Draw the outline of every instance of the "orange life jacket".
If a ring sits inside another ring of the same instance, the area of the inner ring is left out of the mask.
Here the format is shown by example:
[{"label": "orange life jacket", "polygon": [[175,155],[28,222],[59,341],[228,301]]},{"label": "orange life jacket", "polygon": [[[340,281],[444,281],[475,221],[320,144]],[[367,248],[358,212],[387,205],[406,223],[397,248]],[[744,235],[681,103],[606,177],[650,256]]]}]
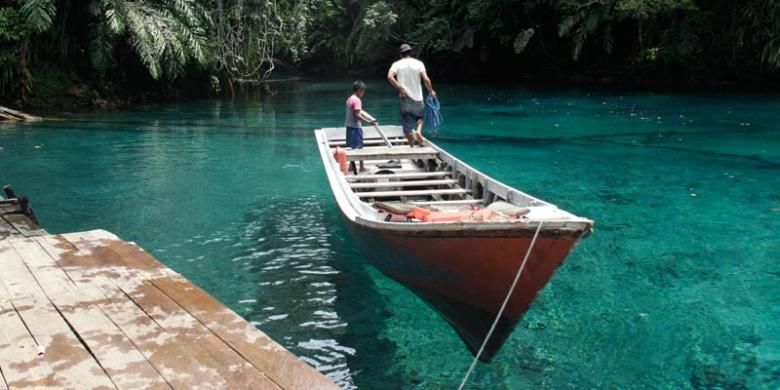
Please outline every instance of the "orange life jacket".
[{"label": "orange life jacket", "polygon": [[341,169],[342,173],[346,175],[348,172],[349,168],[348,168],[346,152],[339,147],[336,147],[335,151],[334,152],[334,156],[335,160],[339,163],[340,171]]},{"label": "orange life jacket", "polygon": [[425,222],[449,222],[472,221],[486,221],[491,219],[493,215],[492,211],[486,209],[476,210],[466,210],[454,212],[443,212],[433,211],[418,207],[406,215],[407,217],[416,219]]}]

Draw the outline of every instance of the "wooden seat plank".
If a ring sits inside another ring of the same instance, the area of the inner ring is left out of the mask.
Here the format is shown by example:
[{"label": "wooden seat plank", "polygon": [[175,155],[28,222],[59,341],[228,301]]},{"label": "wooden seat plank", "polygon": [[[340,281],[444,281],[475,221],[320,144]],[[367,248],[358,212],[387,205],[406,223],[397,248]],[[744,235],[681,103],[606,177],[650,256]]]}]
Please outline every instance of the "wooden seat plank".
[{"label": "wooden seat plank", "polygon": [[[113,302],[106,310],[145,353],[166,379],[175,387],[189,387],[196,386],[215,387],[273,389],[279,388],[261,372],[249,364],[196,321],[186,312],[137,271],[123,262],[116,254],[100,245],[86,247],[83,235],[69,235],[70,241],[59,242],[58,247],[70,247],[74,253],[69,254],[71,264],[76,263],[82,266],[93,282],[108,290],[118,288],[128,300],[129,306],[123,302]],[[102,276],[100,281],[94,280],[95,272],[89,270],[97,267],[108,268],[118,272]],[[72,265],[65,268],[67,272],[77,274],[78,270]],[[126,311],[135,309],[134,315],[128,316]],[[166,268],[170,274],[177,274]]]},{"label": "wooden seat plank", "polygon": [[433,195],[462,195],[471,193],[471,190],[457,188],[453,189],[423,190],[382,191],[374,192],[357,192],[354,194],[361,198],[366,198],[391,197],[410,196]]},{"label": "wooden seat plank", "polygon": [[405,173],[383,174],[376,174],[354,175],[345,177],[347,181],[382,179],[417,179],[452,176],[450,171],[436,171],[434,172],[417,172]]},{"label": "wooden seat plank", "polygon": [[[376,142],[384,144],[384,138],[377,136],[369,136],[364,138],[364,143],[367,141]],[[336,137],[334,138],[329,138],[328,141],[329,143],[346,142],[346,137]],[[391,141],[402,141],[406,142],[406,137],[391,136],[387,138]]]},{"label": "wooden seat plank", "polygon": [[[364,139],[363,144],[366,145],[386,145],[386,142],[382,139]],[[337,146],[342,147],[346,146],[346,140],[336,140],[334,141],[329,141],[328,145],[331,147]],[[394,139],[390,139],[391,143],[395,145],[403,145],[408,143],[407,139],[401,138]]]},{"label": "wooden seat plank", "polygon": [[0,276],[10,295],[11,301],[22,320],[40,348],[44,351],[39,358],[53,368],[53,374],[58,386],[65,388],[74,388],[83,387],[113,389],[115,385],[72,331],[68,323],[49,300],[34,277],[29,271],[21,258],[7,240],[0,243],[3,253],[2,271]]},{"label": "wooden seat plank", "polygon": [[339,388],[304,362],[296,357],[259,330],[199,288],[176,273],[176,277],[153,278],[158,269],[166,268],[151,256],[138,247],[121,241],[116,241],[107,245],[136,269],[146,269],[153,283],[203,324],[212,332],[272,380],[283,388],[303,388],[334,389]]},{"label": "wooden seat plank", "polygon": [[371,147],[362,149],[350,150],[346,150],[347,161],[369,160],[409,159],[432,159],[438,157],[438,151],[431,147],[399,147],[388,148],[390,147]]},{"label": "wooden seat plank", "polygon": [[399,187],[422,186],[429,186],[450,185],[457,184],[457,181],[453,179],[442,179],[440,180],[419,180],[397,181],[381,182],[359,183],[351,183],[350,187],[354,189],[367,188],[390,188]]},{"label": "wooden seat plank", "polygon": [[124,388],[164,389],[170,387],[132,342],[99,307],[99,303],[106,298],[91,285],[84,285],[79,288],[55,262],[39,243],[31,239],[16,239],[9,242],[21,257],[27,266],[31,270],[48,297],[66,319],[71,327],[86,344],[117,387]]}]

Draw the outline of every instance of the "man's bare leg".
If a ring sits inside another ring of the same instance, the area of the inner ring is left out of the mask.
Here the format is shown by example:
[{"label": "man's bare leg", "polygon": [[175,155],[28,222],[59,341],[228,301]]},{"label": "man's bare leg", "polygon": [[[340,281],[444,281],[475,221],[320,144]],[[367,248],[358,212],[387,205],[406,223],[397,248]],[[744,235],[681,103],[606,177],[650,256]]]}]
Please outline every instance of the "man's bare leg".
[{"label": "man's bare leg", "polygon": [[410,147],[413,147],[414,145],[414,135],[412,131],[409,131],[404,134]]},{"label": "man's bare leg", "polygon": [[416,135],[418,144],[421,146],[423,145],[423,139],[424,141],[422,134],[423,121],[418,119],[417,124],[417,128],[415,133]]}]

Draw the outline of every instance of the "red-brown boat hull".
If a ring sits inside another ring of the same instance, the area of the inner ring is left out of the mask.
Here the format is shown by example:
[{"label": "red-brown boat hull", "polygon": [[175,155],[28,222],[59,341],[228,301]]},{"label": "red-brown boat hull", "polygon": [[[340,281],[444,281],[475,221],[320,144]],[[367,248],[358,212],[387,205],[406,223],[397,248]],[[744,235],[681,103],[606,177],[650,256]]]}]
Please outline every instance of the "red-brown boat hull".
[{"label": "red-brown boat hull", "polygon": [[[467,233],[442,235],[435,232],[417,232],[413,233],[379,229],[350,222],[349,224],[357,245],[373,265],[415,293],[436,310],[447,320],[472,352],[476,354],[499,310],[532,240],[533,230],[514,232],[482,232],[477,236],[471,236]],[[582,235],[578,233],[565,235],[544,231],[537,239],[519,282],[490,340],[480,359],[488,362],[496,354],[536,296]]]}]

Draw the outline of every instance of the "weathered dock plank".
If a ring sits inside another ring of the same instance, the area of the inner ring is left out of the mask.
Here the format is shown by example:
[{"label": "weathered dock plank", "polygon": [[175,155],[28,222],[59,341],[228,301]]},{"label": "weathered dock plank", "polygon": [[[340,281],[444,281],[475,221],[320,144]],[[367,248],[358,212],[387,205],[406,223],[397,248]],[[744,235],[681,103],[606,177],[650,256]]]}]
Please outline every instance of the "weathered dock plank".
[{"label": "weathered dock plank", "polygon": [[84,303],[89,302],[97,303],[104,298],[95,293],[90,285],[80,290],[62,269],[58,266],[44,249],[33,239],[12,240],[11,245],[25,262],[50,300],[54,302],[61,314],[95,356],[114,384],[121,389],[146,388],[169,388],[165,381],[132,342],[100,308],[97,304],[89,305]]},{"label": "weathered dock plank", "polygon": [[12,226],[21,234],[27,237],[41,235],[46,234],[39,226],[33,222],[26,216],[22,214],[6,214],[1,217],[5,222]]},{"label": "weathered dock plank", "polygon": [[53,379],[53,372],[48,362],[38,359],[38,346],[11,302],[10,294],[4,284],[0,281],[0,370],[7,385],[16,388],[32,387],[39,388],[54,388],[56,384]]},{"label": "weathered dock plank", "polygon": [[309,366],[212,297],[181,276],[175,273],[136,245],[117,240],[116,236],[104,231],[87,232],[89,240],[80,240],[72,235],[63,235],[68,239],[77,242],[86,250],[101,250],[95,247],[95,243],[102,242],[105,246],[118,255],[133,269],[141,270],[150,281],[208,329],[255,367],[259,369],[274,382],[283,388],[320,388],[336,385],[324,383],[321,375],[311,375],[313,370]]},{"label": "weathered dock plank", "polygon": [[[97,362],[72,331],[69,324],[45,294],[21,258],[11,246],[9,240],[0,242],[0,251],[2,257],[0,277],[8,294],[8,299],[29,332],[37,344],[37,350],[24,351],[31,354],[37,353],[39,361],[51,368],[51,373],[44,378],[44,384],[57,386],[63,388],[75,388],[81,386],[96,388],[114,389],[114,385]],[[4,366],[3,371],[12,371],[18,368],[12,365]]]},{"label": "weathered dock plank", "polygon": [[[121,275],[121,278],[112,278],[110,282],[114,284],[160,327],[166,332],[174,336],[171,341],[178,345],[182,345],[180,341],[188,340],[194,344],[184,346],[190,356],[196,360],[196,364],[214,369],[222,375],[216,376],[230,379],[237,378],[237,383],[225,383],[220,385],[238,388],[278,388],[260,371],[253,367],[228,346],[206,329],[185,310],[161,291],[136,268],[127,264],[125,260],[106,247],[94,245],[89,235],[77,233],[67,235],[67,242],[79,253],[69,259],[79,261],[99,259],[103,268],[111,269],[113,275]],[[166,268],[166,275],[179,275]]]},{"label": "weathered dock plank", "polygon": [[26,214],[22,207],[19,199],[14,198],[10,199],[6,199],[0,196],[0,240],[14,236],[35,236],[47,234],[30,216]]},{"label": "weathered dock plank", "polygon": [[152,257],[135,244],[126,243],[105,230],[52,236],[47,235],[25,238],[17,234],[0,242],[0,386],[13,388],[171,388],[304,389],[337,388],[332,382],[289,352],[196,286]]},{"label": "weathered dock plank", "polygon": [[[171,386],[176,388],[228,386],[234,384],[218,372],[216,362],[202,346],[166,329],[152,316],[158,309],[154,307],[144,307],[137,299],[140,284],[136,283],[127,276],[129,270],[116,267],[99,253],[89,254],[80,253],[73,244],[61,238],[53,239],[46,237],[41,240],[47,242],[47,249],[58,258],[65,271],[79,284],[98,286],[109,302],[100,306],[140,349]],[[165,316],[166,312],[160,311],[160,316]],[[50,245],[49,240],[55,244]]]},{"label": "weathered dock plank", "polygon": [[4,219],[0,217],[0,239],[2,239],[12,234],[17,234],[18,232],[13,226],[7,223]]}]

